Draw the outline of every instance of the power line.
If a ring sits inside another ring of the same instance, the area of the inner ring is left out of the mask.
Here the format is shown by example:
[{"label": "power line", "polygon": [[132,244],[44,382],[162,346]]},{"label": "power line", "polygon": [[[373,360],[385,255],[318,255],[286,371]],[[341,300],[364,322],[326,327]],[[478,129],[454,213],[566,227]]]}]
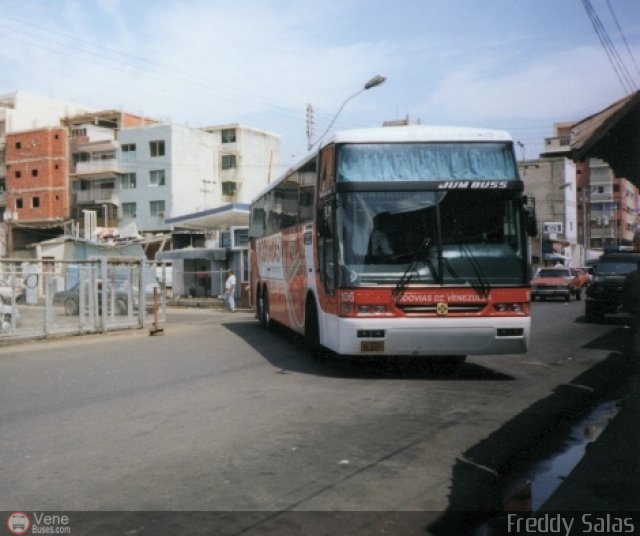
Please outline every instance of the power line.
[{"label": "power line", "polygon": [[625,35],[619,23],[612,6],[609,0],[606,1],[613,19],[617,27],[621,37],[624,43],[628,53],[635,67],[637,73],[640,75],[640,69],[636,61],[633,53],[629,46]]},{"label": "power line", "polygon": [[596,33],[604,49],[610,63],[615,72],[618,79],[623,89],[627,94],[633,92],[636,86],[624,63],[618,53],[616,48],[609,35],[592,5],[590,0],[582,0],[582,3],[590,19]]}]

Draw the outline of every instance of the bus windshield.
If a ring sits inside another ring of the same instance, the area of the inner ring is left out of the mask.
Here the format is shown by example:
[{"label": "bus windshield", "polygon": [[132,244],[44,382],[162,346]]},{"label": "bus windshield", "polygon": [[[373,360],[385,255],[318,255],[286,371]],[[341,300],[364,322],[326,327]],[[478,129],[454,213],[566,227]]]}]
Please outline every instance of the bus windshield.
[{"label": "bus windshield", "polygon": [[338,226],[340,233],[339,261],[342,287],[353,287],[382,284],[395,284],[409,276],[413,284],[460,286],[506,286],[527,284],[526,242],[517,192],[506,190],[453,190],[448,191],[356,192],[341,193],[338,197]]}]

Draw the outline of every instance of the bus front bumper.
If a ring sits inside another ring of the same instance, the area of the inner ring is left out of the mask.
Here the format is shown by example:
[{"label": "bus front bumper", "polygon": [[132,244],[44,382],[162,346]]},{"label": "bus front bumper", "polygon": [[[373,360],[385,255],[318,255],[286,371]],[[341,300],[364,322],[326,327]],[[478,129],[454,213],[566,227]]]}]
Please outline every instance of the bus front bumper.
[{"label": "bus front bumper", "polygon": [[494,317],[492,318],[433,318],[427,319],[387,318],[339,318],[334,330],[327,330],[335,335],[324,341],[324,345],[341,354],[351,355],[480,355],[526,353],[530,332],[530,317]]}]

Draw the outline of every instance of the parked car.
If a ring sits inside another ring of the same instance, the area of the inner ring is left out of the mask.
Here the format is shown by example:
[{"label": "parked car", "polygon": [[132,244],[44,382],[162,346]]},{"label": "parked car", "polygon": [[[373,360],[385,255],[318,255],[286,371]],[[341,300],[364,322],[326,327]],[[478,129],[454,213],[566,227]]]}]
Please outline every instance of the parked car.
[{"label": "parked car", "polygon": [[585,309],[585,321],[590,322],[604,321],[607,315],[614,315],[621,312],[622,304],[622,296],[624,281],[627,275],[636,269],[640,253],[636,252],[627,252],[623,253],[606,253],[601,256],[595,268],[593,279],[586,292]]},{"label": "parked car", "polygon": [[19,327],[21,324],[21,316],[19,311],[17,307],[13,307],[9,304],[0,304],[0,332],[4,332],[10,330],[12,326]]},{"label": "parked car", "polygon": [[549,297],[562,298],[566,301],[570,301],[573,295],[577,300],[581,300],[582,285],[577,275],[572,273],[571,269],[563,267],[541,268],[531,282],[531,294],[532,300],[539,299],[543,300]]},{"label": "parked car", "polygon": [[16,280],[13,285],[10,279],[0,280],[0,298],[4,304],[10,304],[12,300],[12,295],[15,294],[15,303],[24,303],[26,295],[26,286],[20,281]]},{"label": "parked car", "polygon": [[[53,306],[63,306],[66,315],[75,315],[79,314],[80,293],[79,284],[77,284],[64,291],[56,292],[53,297]],[[114,296],[113,301],[115,314],[120,315],[128,315],[128,309],[129,295],[127,284],[121,281],[116,281],[113,287]],[[153,309],[153,283],[145,290],[145,310],[150,313]],[[135,312],[138,308],[139,292],[137,287],[132,287],[131,292],[133,308]],[[98,281],[98,290],[97,294],[98,310],[100,313],[102,309],[102,298],[101,283]]]}]

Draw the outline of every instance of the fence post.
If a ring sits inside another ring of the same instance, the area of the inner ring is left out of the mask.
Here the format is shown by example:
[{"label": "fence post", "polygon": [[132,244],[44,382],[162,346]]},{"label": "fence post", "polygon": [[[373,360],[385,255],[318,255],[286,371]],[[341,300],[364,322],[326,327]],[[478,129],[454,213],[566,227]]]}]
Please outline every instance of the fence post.
[{"label": "fence post", "polygon": [[99,291],[101,298],[101,303],[99,302],[101,313],[101,330],[104,334],[107,330],[107,317],[108,305],[107,301],[108,295],[108,283],[107,279],[108,275],[107,268],[107,258],[101,258],[100,261],[101,279],[101,283]]},{"label": "fence post", "polygon": [[47,337],[50,332],[50,327],[52,311],[51,278],[52,274],[48,271],[45,271],[43,266],[42,274],[43,278],[45,304],[44,311],[44,324],[43,328],[44,336]]},{"label": "fence post", "polygon": [[138,301],[138,316],[139,328],[144,328],[144,323],[146,311],[146,304],[145,300],[146,296],[145,287],[146,283],[145,274],[145,260],[140,259],[139,264],[139,269],[138,294],[139,292]]}]

